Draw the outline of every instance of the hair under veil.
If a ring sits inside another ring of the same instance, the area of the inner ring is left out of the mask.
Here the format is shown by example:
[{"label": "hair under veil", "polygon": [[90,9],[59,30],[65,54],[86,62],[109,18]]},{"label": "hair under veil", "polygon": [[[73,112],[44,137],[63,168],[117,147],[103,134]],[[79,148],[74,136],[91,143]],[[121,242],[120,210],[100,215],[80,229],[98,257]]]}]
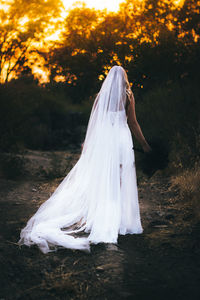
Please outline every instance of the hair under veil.
[{"label": "hair under veil", "polygon": [[[41,205],[35,214],[31,217],[26,226],[21,232],[20,239],[18,243],[28,245],[37,244],[43,253],[54,251],[59,247],[63,247],[90,251],[90,243],[108,242],[109,243],[117,243],[118,233],[124,234],[129,233],[141,233],[142,229],[140,224],[139,209],[137,201],[132,201],[133,197],[137,198],[137,189],[131,187],[136,180],[134,171],[129,176],[128,169],[132,168],[135,161],[134,154],[131,148],[122,153],[120,149],[123,142],[123,136],[118,133],[121,126],[126,126],[126,113],[125,109],[126,103],[127,84],[124,69],[119,66],[113,66],[109,72],[94,102],[90,116],[83,148],[82,152],[78,161],[48,200]],[[89,234],[87,237],[73,236],[80,231],[84,231]],[[132,190],[128,190],[123,183],[125,180]],[[127,212],[124,220],[122,220],[122,213],[126,210]],[[122,189],[126,198],[126,203],[122,198]]]}]

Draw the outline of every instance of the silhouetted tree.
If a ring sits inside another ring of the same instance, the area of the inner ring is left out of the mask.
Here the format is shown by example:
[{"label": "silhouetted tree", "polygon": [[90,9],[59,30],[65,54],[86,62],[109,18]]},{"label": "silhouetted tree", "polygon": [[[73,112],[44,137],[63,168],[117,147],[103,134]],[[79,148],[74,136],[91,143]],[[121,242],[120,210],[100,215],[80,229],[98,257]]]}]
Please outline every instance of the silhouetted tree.
[{"label": "silhouetted tree", "polygon": [[59,16],[62,5],[62,0],[35,0],[31,1],[15,0],[8,3],[5,1],[6,9],[1,9],[0,12],[0,82],[7,82],[11,77],[19,75],[27,64],[29,60],[33,60],[32,54],[37,42],[41,42],[47,32],[44,32],[49,25],[53,25],[55,19]]}]

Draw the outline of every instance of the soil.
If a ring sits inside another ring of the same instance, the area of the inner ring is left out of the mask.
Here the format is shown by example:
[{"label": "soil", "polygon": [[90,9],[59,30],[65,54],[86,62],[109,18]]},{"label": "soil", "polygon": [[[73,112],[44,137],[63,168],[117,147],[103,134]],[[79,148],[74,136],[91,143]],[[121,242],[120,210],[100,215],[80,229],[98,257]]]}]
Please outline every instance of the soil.
[{"label": "soil", "polygon": [[[1,187],[0,191],[1,207],[0,256],[1,266],[0,279],[1,283],[0,294],[0,300],[35,299],[39,300],[96,299],[128,299],[133,300],[170,299],[193,300],[200,299],[200,244],[199,240],[200,228],[200,223],[190,202],[180,198],[178,189],[170,184],[170,178],[165,176],[158,172],[150,178],[139,175],[138,188],[142,223],[144,230],[143,234],[119,236],[117,245],[113,244],[103,244],[93,245],[90,253],[77,250],[60,249],[56,252],[44,254],[35,246],[30,247],[24,246],[20,247],[16,244],[19,239],[20,231],[42,202],[47,199],[62,179],[62,177],[54,179],[52,173],[67,172],[78,158],[79,153],[54,153],[52,158],[52,153],[32,151],[26,154],[26,170],[31,170],[19,179],[15,180],[0,178]],[[68,166],[60,172],[59,166],[54,164],[57,158],[62,166]]]}]

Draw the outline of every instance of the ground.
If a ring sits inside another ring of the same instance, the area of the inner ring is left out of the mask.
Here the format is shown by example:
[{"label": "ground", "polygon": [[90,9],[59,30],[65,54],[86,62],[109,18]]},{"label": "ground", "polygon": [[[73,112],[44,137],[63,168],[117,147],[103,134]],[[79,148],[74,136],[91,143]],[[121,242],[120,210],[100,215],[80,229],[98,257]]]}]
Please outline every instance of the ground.
[{"label": "ground", "polygon": [[170,179],[158,172],[150,178],[138,176],[138,189],[142,223],[144,230],[143,234],[119,236],[118,245],[110,244],[103,244],[93,245],[90,253],[83,252],[78,250],[60,249],[56,252],[44,254],[35,246],[29,247],[24,246],[20,247],[16,244],[19,239],[20,230],[24,227],[27,221],[41,203],[49,197],[62,178],[53,179],[53,172],[59,173],[59,165],[53,166],[52,161],[56,162],[56,154],[60,159],[61,165],[67,164],[68,168],[63,171],[67,172],[78,158],[78,154],[63,153],[50,154],[33,151],[26,154],[26,163],[31,171],[17,180],[0,179],[1,216],[0,249],[1,270],[0,275],[1,285],[0,300],[35,299],[39,300],[96,299],[128,299],[143,300],[170,299],[193,300],[200,299],[200,289],[199,285],[200,275],[200,245],[199,240],[200,224],[195,216],[195,212],[189,202],[180,198],[178,188],[171,185]]}]

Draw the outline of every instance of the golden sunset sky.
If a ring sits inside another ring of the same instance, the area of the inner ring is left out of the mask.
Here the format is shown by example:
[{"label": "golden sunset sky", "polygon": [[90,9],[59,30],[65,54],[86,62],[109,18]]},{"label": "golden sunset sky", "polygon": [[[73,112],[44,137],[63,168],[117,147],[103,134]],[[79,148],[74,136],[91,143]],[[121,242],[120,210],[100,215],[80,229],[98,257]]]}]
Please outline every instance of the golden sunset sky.
[{"label": "golden sunset sky", "polygon": [[[86,0],[84,1],[80,1],[81,2],[85,2],[87,6],[87,7],[91,8],[100,9],[105,9],[105,8],[110,11],[117,11],[119,8],[119,4],[125,1],[121,0]],[[79,1],[76,0],[62,0],[65,7],[67,9],[71,8],[73,4],[74,4]]]}]

